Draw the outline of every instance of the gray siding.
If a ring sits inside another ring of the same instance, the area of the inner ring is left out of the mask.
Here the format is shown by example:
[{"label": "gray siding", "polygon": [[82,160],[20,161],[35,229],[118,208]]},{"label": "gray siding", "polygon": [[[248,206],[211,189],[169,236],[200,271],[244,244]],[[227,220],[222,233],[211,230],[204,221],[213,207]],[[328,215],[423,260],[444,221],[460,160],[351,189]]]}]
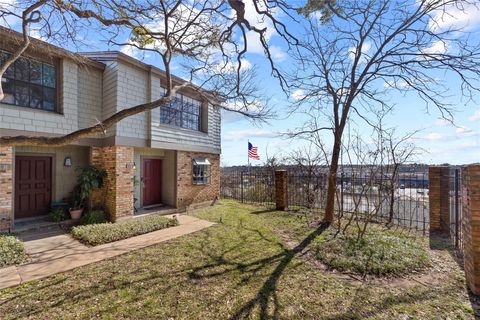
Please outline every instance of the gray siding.
[{"label": "gray siding", "polygon": [[[150,101],[148,83],[148,73],[145,71],[135,67],[120,63],[118,67],[117,96],[117,111]],[[117,136],[149,140],[148,133],[148,118],[145,112],[127,118],[118,123],[116,132]]]},{"label": "gray siding", "polygon": [[78,67],[78,65],[68,60],[62,60],[61,67],[57,72],[61,72],[61,82],[58,87],[63,89],[60,95],[59,106],[62,112],[58,113],[15,106],[8,105],[0,103],[0,129],[10,129],[35,132],[46,134],[66,134],[84,127],[94,124],[100,117],[102,102],[102,71],[93,68],[85,67]]},{"label": "gray siding", "polygon": [[[120,60],[108,60],[102,61],[106,66],[104,72],[93,67],[79,66],[70,60],[63,60],[61,64],[61,83],[58,88],[62,88],[59,104],[63,113],[56,113],[0,104],[0,129],[11,129],[36,132],[42,134],[67,134],[79,129],[94,125],[100,120],[106,119],[120,110],[160,98],[163,92],[159,75],[146,68]],[[100,138],[116,136],[122,138],[127,138],[125,144],[141,145],[164,149],[220,153],[220,111],[212,106],[208,106],[208,118],[207,132],[201,132],[160,124],[160,108],[126,118],[108,130],[105,135],[97,136]]]},{"label": "gray siding", "polygon": [[77,93],[78,91],[78,120],[79,128],[85,128],[96,124],[98,120],[102,119],[102,97],[103,93],[102,87],[103,77],[101,71],[88,68],[80,68],[78,74]]},{"label": "gray siding", "polygon": [[[106,62],[106,67],[103,73],[103,100],[102,119],[105,119],[116,113],[117,107],[117,94],[118,90],[117,86],[118,72],[118,65],[116,61]],[[111,136],[115,135],[116,129],[115,124],[113,127],[107,130],[106,136]]]},{"label": "gray siding", "polygon": [[160,109],[157,109],[152,112],[152,125],[151,129],[152,135],[152,146],[155,147],[169,148],[188,151],[201,151],[219,153],[220,151],[220,142],[221,126],[220,111],[215,107],[208,105],[208,133],[179,128],[174,126],[162,124],[160,122]]},{"label": "gray siding", "polygon": [[[123,120],[117,125],[116,135],[120,137],[139,139],[150,141],[150,147],[159,148],[190,151],[202,151],[207,152],[220,153],[221,143],[220,135],[221,125],[220,110],[210,105],[208,107],[208,132],[205,133],[192,130],[184,129],[169,125],[160,124],[160,108],[156,108],[152,112],[148,112],[133,116]],[[123,62],[119,62],[116,69],[117,75],[117,110],[155,100],[160,98],[163,92],[160,83],[160,78],[156,75],[147,71],[134,66],[129,65]],[[112,67],[107,66],[107,70]]]}]

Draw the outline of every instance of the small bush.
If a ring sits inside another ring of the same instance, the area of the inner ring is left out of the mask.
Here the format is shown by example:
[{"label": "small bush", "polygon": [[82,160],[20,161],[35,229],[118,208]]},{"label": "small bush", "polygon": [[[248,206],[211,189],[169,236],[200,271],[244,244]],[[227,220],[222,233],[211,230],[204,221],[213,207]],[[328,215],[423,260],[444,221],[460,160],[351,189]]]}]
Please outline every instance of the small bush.
[{"label": "small bush", "polygon": [[7,234],[0,234],[0,267],[3,267],[11,265],[19,264],[28,261],[28,256],[25,250],[23,242],[16,238],[15,236]]},{"label": "small bush", "polygon": [[155,215],[151,215],[140,218],[136,218],[115,223],[106,223],[86,225],[73,227],[71,232],[72,236],[82,242],[93,246],[116,241],[162,229],[178,225],[178,220]]},{"label": "small bush", "polygon": [[107,216],[105,212],[101,210],[91,210],[86,213],[86,214],[82,216],[81,220],[81,224],[87,225],[90,224],[96,224],[105,223],[108,221]]},{"label": "small bush", "polygon": [[65,220],[65,212],[63,208],[54,208],[49,214],[50,219],[54,222],[58,223],[64,220]]},{"label": "small bush", "polygon": [[347,232],[333,237],[334,230],[329,229],[316,239],[313,244],[314,251],[317,258],[329,267],[337,270],[358,273],[363,275],[367,274],[380,276],[391,275],[399,275],[422,269],[430,264],[430,259],[424,241],[420,238],[411,235],[389,230],[385,230],[379,227],[371,226],[370,230],[366,233],[362,239],[358,240],[354,234]]}]

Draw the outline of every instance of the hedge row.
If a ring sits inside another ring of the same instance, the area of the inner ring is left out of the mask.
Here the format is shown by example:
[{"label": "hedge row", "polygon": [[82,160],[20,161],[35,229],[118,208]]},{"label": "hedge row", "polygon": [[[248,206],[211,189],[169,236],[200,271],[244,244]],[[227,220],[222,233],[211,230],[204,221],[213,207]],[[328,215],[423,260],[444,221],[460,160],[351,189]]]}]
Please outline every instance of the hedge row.
[{"label": "hedge row", "polygon": [[178,225],[178,221],[176,219],[168,218],[157,215],[152,215],[144,217],[131,219],[114,223],[104,223],[88,225],[82,225],[73,227],[71,233],[73,237],[86,244],[94,246],[124,239],[162,229]]}]

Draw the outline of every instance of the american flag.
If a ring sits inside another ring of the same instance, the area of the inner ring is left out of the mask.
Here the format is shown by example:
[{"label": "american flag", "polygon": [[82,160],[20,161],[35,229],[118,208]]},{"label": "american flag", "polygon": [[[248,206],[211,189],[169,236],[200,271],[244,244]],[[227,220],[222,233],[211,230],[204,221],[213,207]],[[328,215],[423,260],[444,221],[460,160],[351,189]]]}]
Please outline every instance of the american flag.
[{"label": "american flag", "polygon": [[257,152],[257,147],[254,147],[249,141],[248,144],[248,157],[253,159],[260,160],[260,158]]}]

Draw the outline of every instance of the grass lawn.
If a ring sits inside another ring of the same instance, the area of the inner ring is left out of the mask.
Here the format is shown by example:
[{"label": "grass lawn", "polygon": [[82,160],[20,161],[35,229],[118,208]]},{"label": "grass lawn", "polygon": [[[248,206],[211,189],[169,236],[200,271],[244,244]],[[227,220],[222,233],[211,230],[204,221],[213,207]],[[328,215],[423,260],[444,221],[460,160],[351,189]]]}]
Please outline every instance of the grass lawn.
[{"label": "grass lawn", "polygon": [[200,218],[214,221],[218,224],[200,232],[51,277],[42,281],[34,281],[15,288],[0,290],[0,318],[84,319],[89,318],[116,319],[241,319],[245,318],[260,319],[280,318],[289,319],[475,319],[465,284],[463,272],[447,250],[430,250],[432,268],[400,279],[370,278],[364,281],[337,272],[329,271],[308,252],[311,244],[324,231],[307,227],[302,218],[223,200],[220,205],[193,212]]}]

